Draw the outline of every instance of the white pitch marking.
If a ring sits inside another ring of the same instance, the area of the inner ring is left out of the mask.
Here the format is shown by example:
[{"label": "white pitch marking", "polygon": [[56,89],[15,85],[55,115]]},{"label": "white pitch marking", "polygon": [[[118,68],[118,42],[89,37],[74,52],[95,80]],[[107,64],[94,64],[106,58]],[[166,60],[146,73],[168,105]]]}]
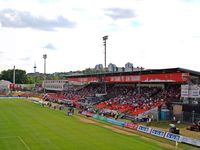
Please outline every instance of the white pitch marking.
[{"label": "white pitch marking", "polygon": [[28,150],[32,150],[30,148],[24,141],[20,136],[17,136],[27,149]]}]

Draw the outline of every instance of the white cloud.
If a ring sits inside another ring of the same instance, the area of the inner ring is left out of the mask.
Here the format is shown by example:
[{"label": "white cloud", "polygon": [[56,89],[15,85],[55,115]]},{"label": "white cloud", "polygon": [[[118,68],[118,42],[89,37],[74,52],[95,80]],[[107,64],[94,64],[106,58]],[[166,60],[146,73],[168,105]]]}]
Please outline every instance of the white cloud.
[{"label": "white cloud", "polygon": [[[21,23],[29,24],[20,28],[4,28],[5,24],[0,21],[0,39],[1,43],[0,48],[1,54],[0,65],[0,70],[10,68],[14,65],[29,72],[33,72],[34,61],[37,65],[37,71],[43,72],[43,60],[42,55],[47,53],[47,72],[69,71],[93,67],[97,64],[104,62],[104,50],[102,37],[108,34],[107,49],[107,64],[111,62],[119,66],[123,66],[127,62],[131,62],[136,66],[141,66],[149,68],[181,67],[200,71],[200,67],[197,64],[200,39],[200,5],[197,1],[173,0],[123,0],[85,0],[84,2],[80,0],[58,0],[60,1],[53,0],[49,1],[45,0],[23,0],[19,1],[13,0],[0,0],[0,13],[4,10],[16,10],[21,19]],[[40,22],[39,16],[42,16],[45,23],[49,24],[49,20],[54,21],[54,25],[59,20],[59,16],[76,23],[75,28],[58,28],[61,26],[51,26],[50,28],[56,29],[54,32],[38,30],[33,30],[36,28],[33,24],[32,20],[36,17],[37,28],[46,29],[50,26],[43,26]],[[57,50],[50,51],[43,46],[50,44]],[[21,17],[24,12],[28,13],[28,21],[24,21],[25,17]],[[14,22],[12,27],[19,26],[19,22]],[[12,19],[7,16],[7,23],[11,23]],[[30,58],[23,61],[20,59]]]},{"label": "white cloud", "polygon": [[24,12],[11,9],[3,9],[5,10],[0,11],[0,17],[1,27],[18,28],[27,28],[27,27],[35,29],[45,30],[49,30],[51,31],[55,29],[56,28],[71,28],[75,27],[75,22],[70,21],[62,16],[59,16],[53,20],[49,20],[41,16],[37,17],[32,15],[28,12]]},{"label": "white cloud", "polygon": [[106,15],[110,17],[115,20],[122,19],[132,18],[135,17],[135,14],[133,10],[131,9],[114,8],[108,8],[104,10],[106,11],[105,14]]},{"label": "white cloud", "polygon": [[53,50],[55,50],[56,49],[53,44],[49,43],[47,45],[42,48]]}]

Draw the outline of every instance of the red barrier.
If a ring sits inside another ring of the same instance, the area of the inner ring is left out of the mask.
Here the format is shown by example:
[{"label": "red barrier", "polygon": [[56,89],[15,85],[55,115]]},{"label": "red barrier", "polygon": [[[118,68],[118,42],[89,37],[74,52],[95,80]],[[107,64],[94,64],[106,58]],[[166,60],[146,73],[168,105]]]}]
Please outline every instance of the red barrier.
[{"label": "red barrier", "polygon": [[128,128],[132,129],[137,130],[138,126],[139,125],[135,124],[129,122],[125,122],[125,127]]},{"label": "red barrier", "polygon": [[92,117],[93,115],[93,113],[85,111],[84,111],[80,114],[82,114],[88,117]]}]

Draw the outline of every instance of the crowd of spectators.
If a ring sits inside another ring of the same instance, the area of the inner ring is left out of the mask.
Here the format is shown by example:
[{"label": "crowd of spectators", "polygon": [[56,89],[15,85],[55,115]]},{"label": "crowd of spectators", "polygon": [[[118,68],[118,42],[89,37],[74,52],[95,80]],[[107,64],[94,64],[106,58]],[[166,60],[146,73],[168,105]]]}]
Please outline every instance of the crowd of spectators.
[{"label": "crowd of spectators", "polygon": [[104,88],[102,84],[90,84],[86,86],[77,90],[77,89],[65,91],[64,96],[65,94],[66,99],[73,100],[77,101],[78,100],[88,97],[94,97],[96,93],[97,94],[101,94],[104,93]]},{"label": "crowd of spectators", "polygon": [[[157,87],[150,87],[144,86],[138,87],[134,85],[112,84],[106,86],[107,91],[106,91],[108,96],[109,95],[112,97],[107,100],[96,105],[97,108],[102,109],[114,110],[125,113],[136,115],[142,113],[151,109],[157,107],[161,106],[164,103],[172,99],[178,99],[180,96],[180,87],[178,86],[165,86],[165,88]],[[74,88],[73,90],[73,86],[70,86],[67,91],[66,89],[64,92],[58,94],[54,93],[49,93],[44,96],[45,101],[46,100],[53,101],[55,102],[62,99],[63,100],[70,100],[75,103],[87,103],[98,99],[94,99],[96,94],[101,94],[105,93],[105,85],[103,84],[90,84],[86,86],[82,86],[82,88]]]},{"label": "crowd of spectators", "polygon": [[43,96],[43,99],[47,101],[56,102],[60,103],[60,102],[64,100],[65,101],[71,101],[77,105],[78,105],[78,102],[83,103],[90,103],[92,104],[100,100],[99,99],[98,97],[95,97],[95,94],[100,94],[104,93],[104,87],[103,85],[95,84],[90,84],[86,86],[74,86],[74,89],[72,85],[70,85],[67,89],[67,86],[63,92],[55,93],[48,93]]},{"label": "crowd of spectators", "polygon": [[176,86],[171,86],[173,87],[166,87],[165,89],[158,87],[142,87],[138,88],[134,87],[123,87],[121,93],[119,92],[116,97],[110,99],[97,105],[98,108],[106,108],[110,110],[117,110],[121,112],[125,112],[129,114],[137,115],[156,107],[159,107],[164,103],[172,99],[176,99],[180,97],[180,88]]},{"label": "crowd of spectators", "polygon": [[58,102],[60,100],[65,100],[65,97],[63,93],[46,93],[43,97],[44,100],[52,102]]}]

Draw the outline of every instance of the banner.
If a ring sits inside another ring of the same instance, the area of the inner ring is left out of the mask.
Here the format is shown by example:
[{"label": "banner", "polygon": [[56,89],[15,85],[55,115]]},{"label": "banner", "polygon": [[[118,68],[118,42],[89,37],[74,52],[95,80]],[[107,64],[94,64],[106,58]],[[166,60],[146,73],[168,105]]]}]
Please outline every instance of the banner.
[{"label": "banner", "polygon": [[189,89],[190,90],[189,93],[189,97],[194,98],[199,98],[200,96],[200,87],[197,85],[191,85]]},{"label": "banner", "polygon": [[92,117],[99,120],[106,121],[107,121],[107,118],[96,114],[95,113]]},{"label": "banner", "polygon": [[193,139],[188,137],[184,137],[184,135],[181,140],[182,143],[185,143],[193,145],[200,147],[200,140]]},{"label": "banner", "polygon": [[91,76],[93,77],[68,77],[68,81],[71,82],[85,83],[97,82],[100,80],[95,76]]},{"label": "banner", "polygon": [[94,114],[92,117],[96,119],[98,119],[98,116],[100,115]]},{"label": "banner", "polygon": [[160,130],[154,129],[152,129],[150,134],[161,137],[164,137],[165,133],[165,132]]},{"label": "banner", "polygon": [[197,98],[199,98],[200,96],[200,87],[197,85],[181,85],[181,97]]},{"label": "banner", "polygon": [[137,129],[137,130],[142,132],[149,133],[151,132],[151,128],[149,127],[139,125]]},{"label": "banner", "polygon": [[11,83],[9,86],[10,89],[14,89],[15,86],[16,85]]},{"label": "banner", "polygon": [[189,74],[185,73],[164,73],[162,74],[147,74],[141,75],[141,81],[144,82],[187,82],[189,79]]},{"label": "banner", "polygon": [[84,116],[92,117],[93,115],[93,113],[85,111],[84,111],[80,114],[86,115]]},{"label": "banner", "polygon": [[137,130],[138,126],[137,124],[129,123],[130,122],[125,122],[125,123],[124,127],[132,129]]},{"label": "banner", "polygon": [[[179,135],[172,133],[159,130],[144,126],[131,123],[127,122],[123,122],[119,121],[109,118],[104,117],[96,114],[95,114],[91,117],[101,120],[114,124],[121,126],[125,126],[124,127],[136,130],[147,133],[150,133],[152,135],[161,137],[171,140],[184,143],[194,145],[200,147],[200,140],[194,139],[187,137]],[[86,113],[84,112],[84,114],[88,114]]]},{"label": "banner", "polygon": [[119,76],[109,76],[105,78],[105,81],[108,82],[137,82],[141,81],[141,76],[139,75],[121,75]]},{"label": "banner", "polygon": [[103,79],[102,76],[97,77],[96,75],[88,76],[84,77],[78,76],[80,77],[69,77],[67,78],[69,82],[86,83],[96,82],[100,82],[100,81],[112,83],[117,82],[122,82],[120,83],[129,82],[165,82],[184,82],[184,83],[188,81],[189,79],[189,73],[164,73],[152,74],[148,73],[150,74],[140,74],[122,75],[106,75]]},{"label": "banner", "polygon": [[181,142],[181,140],[182,136],[172,133],[168,132],[166,132],[165,137],[167,139],[175,141]]},{"label": "banner", "polygon": [[189,85],[181,85],[181,97],[189,97]]},{"label": "banner", "polygon": [[124,126],[125,123],[121,121],[119,121],[109,118],[107,118],[106,122],[108,122],[116,125],[123,126]]}]

